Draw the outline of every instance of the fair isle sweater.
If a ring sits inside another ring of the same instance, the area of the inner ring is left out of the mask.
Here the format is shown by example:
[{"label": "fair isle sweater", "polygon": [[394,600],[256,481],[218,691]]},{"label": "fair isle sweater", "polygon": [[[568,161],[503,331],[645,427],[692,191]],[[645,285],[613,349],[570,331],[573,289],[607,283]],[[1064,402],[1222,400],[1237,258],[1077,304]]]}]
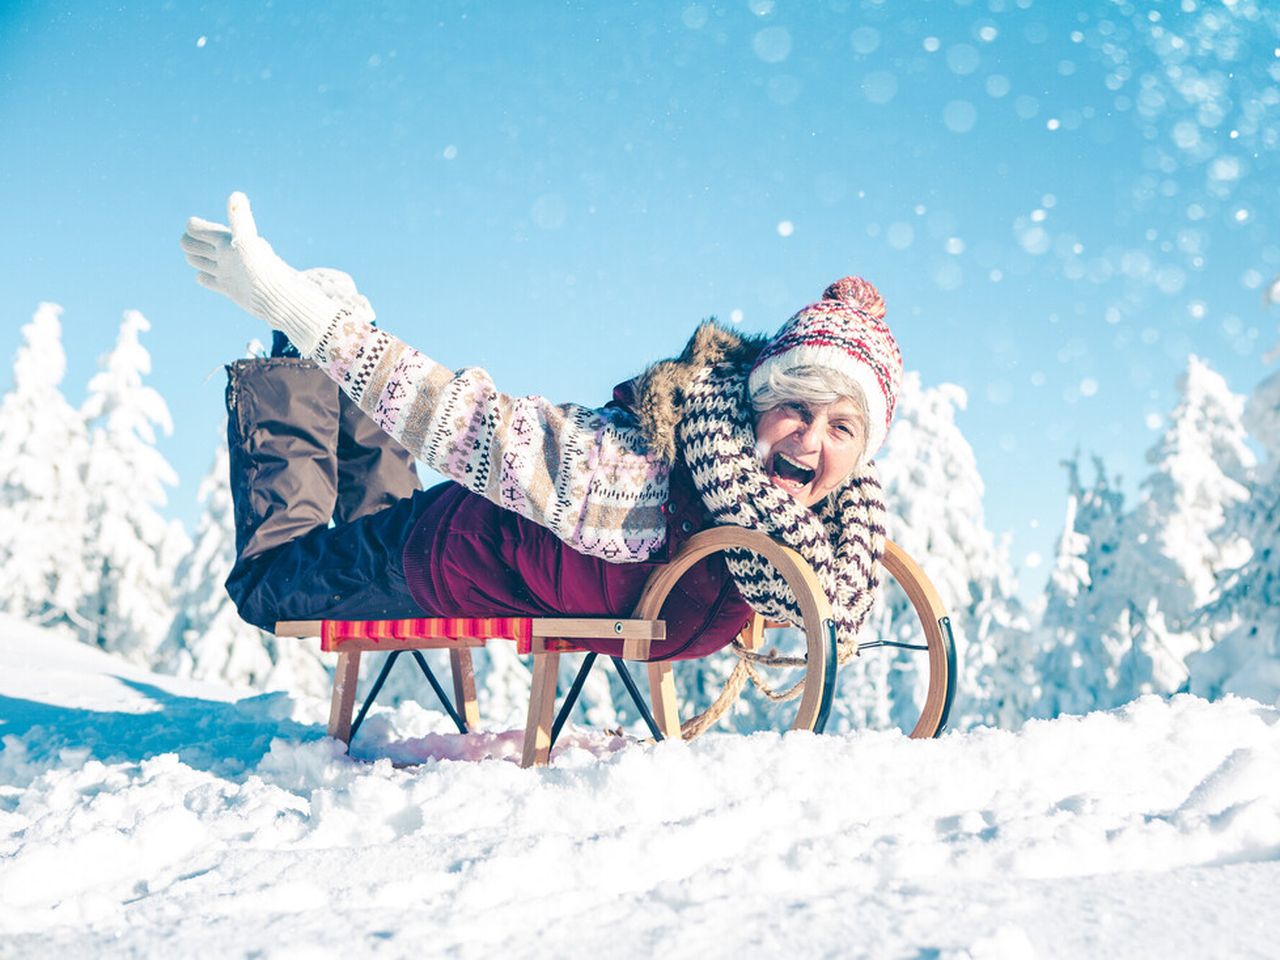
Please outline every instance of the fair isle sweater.
[{"label": "fair isle sweater", "polygon": [[583,554],[613,562],[645,562],[667,539],[662,506],[668,497],[670,465],[650,452],[632,413],[617,407],[594,409],[574,404],[554,404],[540,396],[512,397],[498,391],[489,375],[479,367],[452,371],[365,320],[343,311],[321,336],[312,358],[378,425],[424,463],[473,492],[552,531],[560,540]]}]

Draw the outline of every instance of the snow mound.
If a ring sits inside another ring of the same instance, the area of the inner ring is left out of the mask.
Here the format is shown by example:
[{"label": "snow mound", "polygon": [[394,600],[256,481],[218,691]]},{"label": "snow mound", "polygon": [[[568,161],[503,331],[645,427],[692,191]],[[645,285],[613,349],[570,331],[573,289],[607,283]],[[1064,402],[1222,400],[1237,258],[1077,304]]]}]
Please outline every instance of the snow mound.
[{"label": "snow mound", "polygon": [[[1226,952],[1259,949],[1280,859],[1280,711],[1249,700],[1147,697],[1113,712],[1029,723],[1017,733],[986,729],[919,743],[890,733],[709,735],[693,743],[636,744],[579,730],[545,770],[517,768],[518,734],[449,735],[444,717],[411,704],[376,713],[356,749],[422,761],[410,767],[352,759],[323,734],[324,702],[275,694],[238,699],[228,688],[148,674],[55,633],[0,618],[0,929],[21,956],[81,953],[212,956],[234,951],[284,957],[363,946],[380,955],[434,954],[530,956],[567,953],[757,955],[799,950],[808,955],[1071,956],[1097,949],[1098,922],[1133,956],[1194,944],[1197,929]],[[1185,922],[1172,926],[1163,918],[1171,901]]]}]

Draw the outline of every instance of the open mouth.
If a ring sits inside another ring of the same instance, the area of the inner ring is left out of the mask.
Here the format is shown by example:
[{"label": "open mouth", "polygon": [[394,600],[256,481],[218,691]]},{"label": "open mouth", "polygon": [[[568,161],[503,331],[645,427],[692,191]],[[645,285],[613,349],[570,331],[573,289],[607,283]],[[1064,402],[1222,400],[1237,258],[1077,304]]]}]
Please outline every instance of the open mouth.
[{"label": "open mouth", "polygon": [[814,469],[807,468],[781,453],[775,453],[771,464],[773,476],[786,487],[793,489],[799,489],[807,485],[813,480],[815,473]]}]

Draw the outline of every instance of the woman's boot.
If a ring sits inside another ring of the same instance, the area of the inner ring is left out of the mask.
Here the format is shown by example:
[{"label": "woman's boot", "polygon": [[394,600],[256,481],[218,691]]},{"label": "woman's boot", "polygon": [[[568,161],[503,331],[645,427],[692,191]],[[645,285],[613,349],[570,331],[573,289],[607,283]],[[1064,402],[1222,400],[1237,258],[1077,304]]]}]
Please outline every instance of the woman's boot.
[{"label": "woman's boot", "polygon": [[339,399],[340,416],[337,455],[337,502],[334,518],[336,523],[344,524],[376,512],[410,497],[421,488],[413,457],[406,449],[384,431],[345,394],[340,392]]},{"label": "woman's boot", "polygon": [[241,360],[228,367],[228,432],[231,488],[236,522],[237,559],[225,585],[242,618],[270,632],[280,620],[321,619],[396,619],[423,615],[404,583],[402,546],[420,510],[429,500],[425,494],[395,501],[391,509],[380,509],[391,501],[390,491],[404,489],[403,471],[386,469],[397,458],[365,455],[356,460],[366,464],[366,481],[384,492],[380,497],[363,497],[354,509],[374,510],[359,517],[347,512],[341,525],[329,526],[338,504],[341,405],[338,386],[307,360],[292,358]]},{"label": "woman's boot", "polygon": [[237,559],[248,560],[316,529],[328,526],[337,502],[339,408],[338,386],[306,359],[275,358],[239,360],[228,366],[227,408],[230,468],[236,527]]}]

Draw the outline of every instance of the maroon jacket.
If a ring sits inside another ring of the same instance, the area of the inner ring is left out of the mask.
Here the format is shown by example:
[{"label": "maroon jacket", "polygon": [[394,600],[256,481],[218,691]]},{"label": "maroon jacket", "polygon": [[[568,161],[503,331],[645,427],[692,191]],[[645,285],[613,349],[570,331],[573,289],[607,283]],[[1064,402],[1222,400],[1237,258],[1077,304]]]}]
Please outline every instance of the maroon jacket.
[{"label": "maroon jacket", "polygon": [[[663,549],[648,563],[612,563],[577,552],[545,528],[451,482],[444,485],[414,525],[404,547],[403,562],[410,593],[427,614],[434,616],[572,616],[629,617],[654,568],[670,559],[691,535],[713,524],[682,461],[671,470],[669,500],[663,507],[667,520],[667,537]],[[667,640],[653,644],[651,660],[699,658],[728,644],[753,615],[738,592],[720,554],[715,554],[695,564],[671,591],[660,614],[667,626]],[[622,640],[583,641],[582,645],[605,655],[620,655]],[[628,384],[614,392],[619,401],[629,398]]]}]

